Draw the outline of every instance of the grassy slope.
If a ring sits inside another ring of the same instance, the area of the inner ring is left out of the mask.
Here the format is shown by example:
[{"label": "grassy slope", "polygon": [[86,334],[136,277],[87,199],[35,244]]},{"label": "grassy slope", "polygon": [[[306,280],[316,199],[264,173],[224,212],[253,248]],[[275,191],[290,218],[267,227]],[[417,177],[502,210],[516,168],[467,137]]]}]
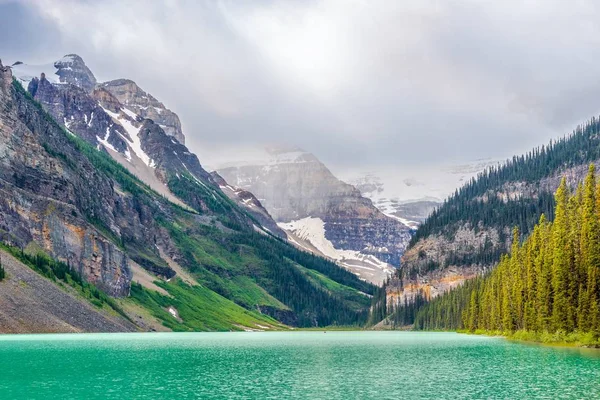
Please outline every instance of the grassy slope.
[{"label": "grassy slope", "polygon": [[[178,279],[173,282],[157,282],[157,284],[168,292],[171,296],[164,296],[154,291],[148,290],[136,284],[132,285],[131,297],[136,302],[150,311],[152,315],[162,321],[165,326],[175,331],[220,331],[241,330],[245,328],[260,329],[266,326],[282,330],[283,325],[272,319],[257,312],[250,311],[238,305],[203,286],[190,286]],[[178,320],[167,311],[170,306],[174,307],[178,312],[180,319]]]},{"label": "grassy slope", "polygon": [[215,227],[194,224],[190,219],[179,218],[179,223],[167,225],[171,236],[177,244],[184,257],[189,270],[196,279],[212,290],[245,307],[249,308],[259,305],[265,305],[287,310],[287,306],[266,292],[252,277],[260,277],[264,275],[265,271],[264,261],[255,255],[252,248],[240,246],[237,252],[231,251],[222,244],[227,240],[227,235]]}]

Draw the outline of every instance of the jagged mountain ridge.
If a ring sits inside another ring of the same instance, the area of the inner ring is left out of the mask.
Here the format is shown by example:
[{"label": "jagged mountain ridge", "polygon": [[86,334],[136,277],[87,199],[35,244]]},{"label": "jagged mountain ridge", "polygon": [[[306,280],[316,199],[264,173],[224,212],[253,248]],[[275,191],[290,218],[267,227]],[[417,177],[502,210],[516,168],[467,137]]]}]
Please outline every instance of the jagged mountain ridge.
[{"label": "jagged mountain ridge", "polygon": [[[78,55],[67,55],[57,62],[39,66],[30,66],[20,63],[11,67],[22,85],[28,89],[35,99],[41,102],[56,120],[69,130],[75,132],[89,143],[105,150],[135,175],[151,187],[174,202],[181,203],[167,187],[169,173],[190,173],[201,181],[211,185],[215,185],[209,173],[202,168],[196,156],[187,149],[178,116],[130,80],[120,79],[98,84],[90,89],[88,82],[97,82],[95,77]],[[236,199],[237,203],[246,208],[250,214],[256,213],[256,208],[249,207],[240,199]],[[78,67],[74,69],[65,60],[74,60]],[[56,71],[52,74],[43,73],[46,67]],[[159,118],[157,122],[149,117]],[[35,76],[35,70],[40,78]]]},{"label": "jagged mountain ridge", "polygon": [[[122,296],[130,309],[144,308],[145,312],[133,317],[149,314],[171,329],[198,330],[223,329],[270,329],[282,322],[294,325],[317,325],[333,323],[351,323],[364,317],[368,299],[360,292],[371,293],[373,288],[332,263],[301,253],[266,233],[256,233],[257,221],[225,196],[216,183],[184,145],[167,135],[159,125],[134,113],[104,91],[93,107],[94,93],[70,83],[50,83],[41,75],[36,88],[28,83],[29,93],[12,78],[12,69],[3,67],[0,117],[5,178],[1,188],[6,194],[0,216],[0,228],[4,242],[32,251],[42,251],[78,270],[85,279],[116,296]],[[156,181],[168,189],[169,196],[159,194],[129,171],[134,160],[156,176]],[[109,131],[92,131],[97,117],[92,111],[108,116],[101,127]],[[324,290],[324,282],[331,279],[350,291]],[[108,140],[113,135],[127,145],[119,150]],[[45,102],[45,93],[54,101],[58,99],[63,106],[55,108]],[[148,279],[131,283],[142,270]]]},{"label": "jagged mountain ridge", "polygon": [[216,169],[218,173],[233,185],[254,193],[280,226],[290,234],[290,241],[299,247],[331,258],[360,276],[375,282],[381,282],[392,269],[386,263],[397,266],[410,236],[410,228],[393,218],[386,216],[375,207],[370,200],[362,196],[356,188],[337,179],[324,164],[312,154],[297,148],[271,147],[250,162],[242,162]]},{"label": "jagged mountain ridge", "polygon": [[11,66],[15,75],[27,87],[28,83],[34,78],[40,78],[40,74],[44,72],[44,77],[54,84],[71,84],[82,88],[87,92],[91,92],[94,88],[97,82],[95,76],[85,64],[82,58],[75,54],[69,54],[58,60],[52,63],[41,65],[28,65],[18,61]]}]

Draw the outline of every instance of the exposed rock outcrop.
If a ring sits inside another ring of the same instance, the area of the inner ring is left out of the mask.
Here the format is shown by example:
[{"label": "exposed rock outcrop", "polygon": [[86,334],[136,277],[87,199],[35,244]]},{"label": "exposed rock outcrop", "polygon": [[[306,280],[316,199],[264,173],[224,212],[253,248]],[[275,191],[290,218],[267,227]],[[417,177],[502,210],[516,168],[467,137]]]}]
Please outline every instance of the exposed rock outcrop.
[{"label": "exposed rock outcrop", "polygon": [[118,79],[100,84],[100,88],[107,90],[112,94],[125,106],[141,117],[152,120],[157,124],[165,131],[167,135],[175,137],[181,144],[185,144],[185,138],[182,132],[181,125],[179,118],[175,113],[168,109],[154,97],[140,88],[135,82],[127,79]]},{"label": "exposed rock outcrop", "polygon": [[207,171],[203,169],[196,155],[190,152],[186,146],[172,137],[167,135],[163,128],[152,120],[148,119],[139,120],[140,124],[139,136],[141,143],[141,149],[153,160],[153,166],[157,171],[157,175],[166,183],[170,175],[189,173],[207,184],[214,185],[211,175]]},{"label": "exposed rock outcrop", "polygon": [[[103,236],[86,221],[93,219],[107,226],[117,226],[113,213],[124,199],[120,199],[110,182],[93,168],[73,147],[57,126],[43,115],[12,86],[12,75],[10,71],[0,66],[2,71],[0,87],[0,181],[0,191],[5,193],[0,200],[0,229],[7,240],[24,248],[33,241],[54,257],[69,263],[76,268],[89,280],[111,295],[120,296],[129,294],[131,274],[125,257],[121,250]],[[83,168],[75,168],[75,163]]]},{"label": "exposed rock outcrop", "polygon": [[72,84],[82,88],[88,93],[92,91],[96,85],[97,81],[94,75],[84,62],[82,58],[75,54],[69,54],[54,63],[54,65],[57,69],[56,73],[59,77],[60,82]]}]

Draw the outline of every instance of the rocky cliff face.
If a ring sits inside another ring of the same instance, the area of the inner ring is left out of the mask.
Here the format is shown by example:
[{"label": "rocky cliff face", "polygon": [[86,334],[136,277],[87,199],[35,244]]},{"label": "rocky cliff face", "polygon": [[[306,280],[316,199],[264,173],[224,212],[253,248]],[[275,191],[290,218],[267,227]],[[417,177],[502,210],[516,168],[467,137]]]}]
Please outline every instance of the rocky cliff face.
[{"label": "rocky cliff face", "polygon": [[[354,187],[339,180],[313,155],[298,149],[272,148],[267,150],[265,160],[217,169],[218,173],[233,185],[254,193],[277,222],[283,227],[296,236],[290,239],[297,242],[299,238],[312,244],[305,249],[315,248],[320,249],[320,253],[338,261],[347,260],[357,256],[373,255],[380,265],[351,265],[343,262],[341,264],[358,273],[362,269],[387,269],[381,262],[399,265],[400,257],[410,237],[409,228],[397,220],[384,215]],[[324,236],[320,233],[322,224],[324,228]],[[354,254],[341,252],[353,250]]]},{"label": "rocky cliff face", "polygon": [[162,128],[167,135],[175,137],[181,144],[185,144],[185,138],[182,132],[181,125],[179,118],[175,113],[168,109],[160,102],[151,95],[143,90],[133,81],[126,79],[119,79],[100,84],[99,87],[113,94],[120,103],[138,115],[143,118],[152,120]]},{"label": "rocky cliff face", "polygon": [[183,174],[188,173],[208,184],[214,185],[213,179],[209,173],[203,169],[196,155],[190,152],[187,147],[180,142],[175,140],[171,136],[167,136],[163,128],[152,120],[138,117],[136,122],[140,123],[139,136],[142,151],[152,160],[152,167],[156,169],[156,173],[165,183],[169,174]]},{"label": "rocky cliff face", "polygon": [[64,287],[59,287],[50,280],[40,275],[4,251],[0,251],[3,266],[9,278],[4,280],[0,286],[0,333],[43,333],[114,332],[135,331],[136,327],[133,323],[114,315],[89,303]]},{"label": "rocky cliff face", "polygon": [[[120,198],[109,181],[98,173],[68,142],[58,127],[34,110],[32,105],[24,99],[25,93],[16,91],[12,84],[12,74],[10,68],[1,67],[0,100],[0,155],[2,166],[0,170],[0,189],[4,194],[0,202],[0,230],[5,240],[23,247],[34,244],[41,247],[54,257],[71,264],[87,279],[112,295],[123,296],[129,293],[131,274],[124,253],[101,234],[88,220],[94,218],[109,226],[118,225],[114,219],[116,209],[128,200]],[[74,168],[75,162],[83,168]],[[52,154],[61,154],[58,159]]]},{"label": "rocky cliff face", "polygon": [[511,244],[503,238],[510,237],[510,227],[504,227],[502,234],[495,228],[488,228],[480,226],[475,229],[468,224],[463,224],[451,237],[441,234],[433,235],[419,241],[405,252],[402,258],[402,272],[391,279],[386,289],[388,303],[402,304],[410,302],[420,295],[429,300],[438,296],[472,278],[492,268],[494,263],[476,262],[464,262],[472,254],[487,246],[507,252]]}]

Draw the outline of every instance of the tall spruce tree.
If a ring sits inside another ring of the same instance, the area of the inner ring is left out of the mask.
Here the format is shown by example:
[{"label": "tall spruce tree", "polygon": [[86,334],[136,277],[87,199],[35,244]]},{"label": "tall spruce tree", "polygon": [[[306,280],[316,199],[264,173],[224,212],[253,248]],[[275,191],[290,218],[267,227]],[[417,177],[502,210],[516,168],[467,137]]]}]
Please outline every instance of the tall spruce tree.
[{"label": "tall spruce tree", "polygon": [[569,275],[571,256],[570,252],[569,235],[568,204],[569,193],[565,178],[563,178],[559,186],[555,197],[556,205],[553,235],[552,234],[553,254],[552,277],[553,311],[552,318],[553,327],[558,330],[569,331],[572,326],[569,320]]}]

